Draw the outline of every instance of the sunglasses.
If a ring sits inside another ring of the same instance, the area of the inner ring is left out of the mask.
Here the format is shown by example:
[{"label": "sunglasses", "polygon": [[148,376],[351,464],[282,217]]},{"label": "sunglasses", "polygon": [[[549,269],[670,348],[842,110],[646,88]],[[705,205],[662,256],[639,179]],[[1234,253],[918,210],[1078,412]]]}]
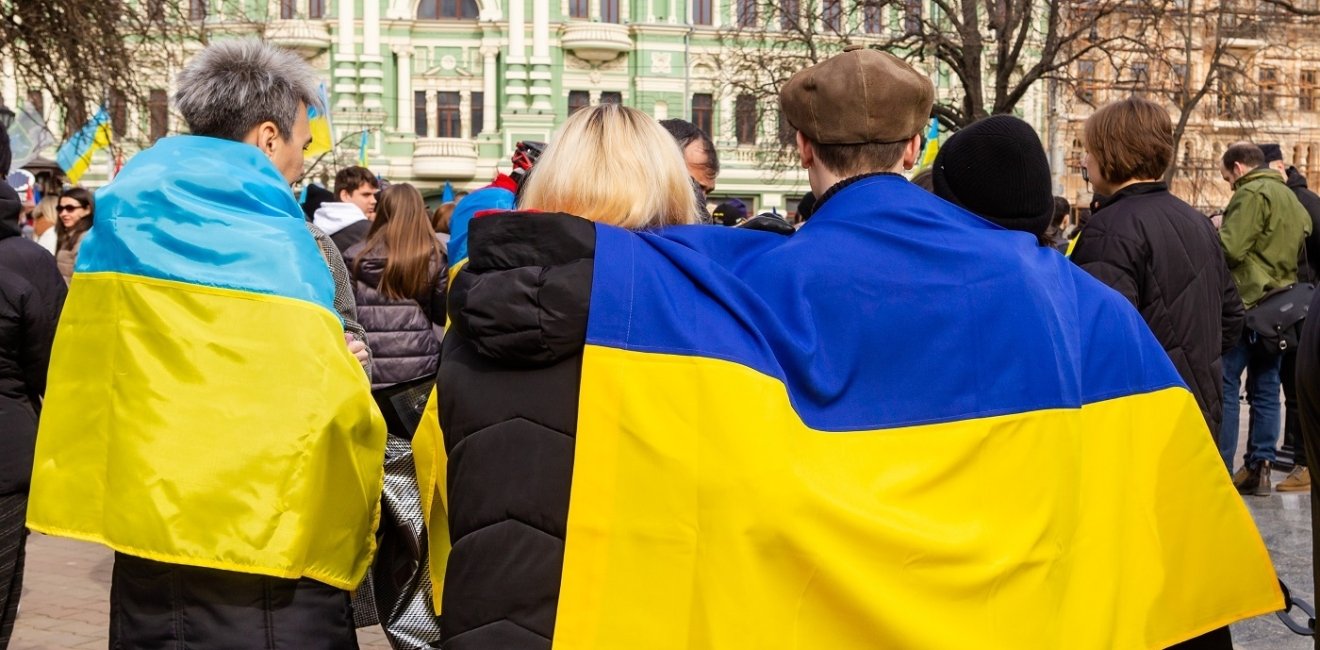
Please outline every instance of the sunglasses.
[{"label": "sunglasses", "polygon": [[79,205],[72,205],[62,204],[57,207],[58,212],[68,212],[76,210],[85,208],[85,206]]}]

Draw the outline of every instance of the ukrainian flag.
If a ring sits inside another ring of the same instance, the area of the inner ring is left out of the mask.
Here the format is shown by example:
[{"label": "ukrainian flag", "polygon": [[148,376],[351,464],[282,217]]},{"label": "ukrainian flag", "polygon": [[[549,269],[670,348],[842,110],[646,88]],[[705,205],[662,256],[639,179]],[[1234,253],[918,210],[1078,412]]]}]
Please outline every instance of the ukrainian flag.
[{"label": "ukrainian flag", "polygon": [[938,118],[932,117],[926,136],[925,146],[920,159],[920,163],[919,167],[924,168],[930,167],[934,162],[940,147],[938,129]]},{"label": "ukrainian flag", "polygon": [[319,88],[320,106],[308,106],[309,128],[312,138],[304,153],[305,160],[318,157],[333,150],[334,145],[332,135],[332,130],[328,113],[330,105],[325,85],[321,84]]},{"label": "ukrainian flag", "polygon": [[1266,548],[1226,473],[1196,403],[1140,317],[1124,300],[1027,235],[1007,232],[931,196],[893,174],[859,180],[833,195],[794,238],[693,227],[642,235],[598,225],[589,327],[583,361],[571,498],[554,642],[555,648],[707,648],[950,649],[1164,648],[1240,619],[1280,609],[1283,602]]},{"label": "ukrainian flag", "polygon": [[94,153],[110,144],[111,132],[110,118],[105,109],[101,108],[81,129],[67,140],[57,151],[57,162],[71,183],[78,183],[89,167]]},{"label": "ukrainian flag", "polygon": [[286,181],[264,155],[250,145],[211,138],[180,136],[167,138],[131,159],[117,179],[97,195],[97,222],[85,240],[57,333],[36,452],[27,524],[35,531],[102,543],[124,553],[165,562],[289,578],[309,577],[346,590],[359,583],[371,560],[379,511],[385,429],[361,367],[345,346],[342,323],[333,308],[334,283]]}]

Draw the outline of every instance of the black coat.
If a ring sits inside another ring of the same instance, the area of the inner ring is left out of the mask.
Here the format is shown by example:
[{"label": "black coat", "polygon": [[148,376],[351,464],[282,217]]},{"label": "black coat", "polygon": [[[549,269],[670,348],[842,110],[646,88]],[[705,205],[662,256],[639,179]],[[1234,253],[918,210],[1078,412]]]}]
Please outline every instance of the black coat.
[{"label": "black coat", "polygon": [[1299,258],[1298,277],[1299,282],[1315,282],[1317,278],[1315,265],[1320,265],[1320,196],[1308,188],[1306,178],[1294,167],[1290,167],[1287,171],[1287,185],[1295,194],[1311,218],[1312,226],[1311,234],[1304,240],[1303,255]]},{"label": "black coat", "polygon": [[593,270],[595,231],[591,222],[564,215],[540,214],[530,218],[514,215],[473,220],[469,235],[471,257],[450,288],[449,319],[439,377],[440,418],[448,457],[448,517],[452,551],[447,564],[443,596],[442,647],[456,649],[550,648],[554,629],[572,479],[582,359]]},{"label": "black coat", "polygon": [[437,370],[440,352],[440,336],[444,324],[447,280],[447,261],[439,250],[431,263],[431,272],[435,279],[430,291],[410,299],[390,299],[378,290],[388,252],[379,248],[362,258],[366,243],[362,242],[351,247],[344,253],[344,261],[353,279],[358,319],[365,330],[372,355],[372,374],[373,389],[435,374]]},{"label": "black coat", "polygon": [[1158,183],[1141,183],[1124,188],[1111,197],[1099,201],[1072,254],[1072,260],[1102,282],[1124,295],[1140,312],[1196,398],[1212,435],[1217,435],[1222,417],[1222,353],[1237,344],[1243,327],[1243,306],[1227,267],[1218,238],[1209,220]]},{"label": "black coat", "polygon": [[16,223],[20,205],[14,190],[0,180],[0,495],[27,491],[30,479],[40,402],[46,388],[46,378],[57,321],[68,290],[52,255],[40,246],[21,237]]}]

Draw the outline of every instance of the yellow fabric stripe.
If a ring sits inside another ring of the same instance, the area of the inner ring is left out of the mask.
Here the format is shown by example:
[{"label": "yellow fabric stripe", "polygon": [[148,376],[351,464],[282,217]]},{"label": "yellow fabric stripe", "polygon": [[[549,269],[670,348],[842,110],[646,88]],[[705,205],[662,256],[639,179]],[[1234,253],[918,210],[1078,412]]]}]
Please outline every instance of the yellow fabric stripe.
[{"label": "yellow fabric stripe", "polygon": [[1192,396],[1182,388],[1120,398],[1083,407],[878,431],[826,434],[801,425],[780,382],[732,362],[588,346],[585,352],[567,544],[554,641],[556,649],[891,648],[1162,648],[1236,620],[1280,609],[1282,601],[1267,552],[1242,501],[1233,490]]},{"label": "yellow fabric stripe", "polygon": [[427,530],[428,555],[432,582],[434,611],[440,615],[444,580],[450,548],[447,515],[447,454],[439,422],[437,388],[433,388],[426,405],[420,422],[413,438],[413,453],[421,499],[422,514]]},{"label": "yellow fabric stripe", "polygon": [[343,342],[341,323],[324,308],[299,300],[113,273],[87,273],[75,278],[57,332],[48,392],[38,438],[28,519],[33,530],[98,542],[130,554],[168,562],[290,578],[306,576],[346,590],[357,585],[370,563],[379,511],[385,429],[364,373]]}]

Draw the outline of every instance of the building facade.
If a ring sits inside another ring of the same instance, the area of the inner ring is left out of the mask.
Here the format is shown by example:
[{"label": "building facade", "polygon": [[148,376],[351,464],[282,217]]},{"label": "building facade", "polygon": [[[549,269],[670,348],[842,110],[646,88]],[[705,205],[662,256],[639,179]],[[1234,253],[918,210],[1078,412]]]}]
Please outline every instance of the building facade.
[{"label": "building facade", "polygon": [[1286,164],[1295,165],[1313,188],[1320,186],[1320,23],[1295,16],[1264,0],[1192,1],[1170,2],[1171,10],[1142,18],[1121,12],[1099,25],[1102,32],[1127,34],[1137,46],[1115,48],[1076,60],[1065,83],[1058,84],[1054,99],[1060,109],[1054,119],[1058,146],[1053,153],[1057,190],[1078,208],[1086,209],[1092,192],[1080,176],[1084,120],[1100,105],[1133,95],[1146,97],[1167,107],[1179,133],[1171,191],[1208,215],[1223,209],[1231,198],[1232,188],[1221,178],[1221,156],[1228,146],[1239,141],[1281,144]]}]

